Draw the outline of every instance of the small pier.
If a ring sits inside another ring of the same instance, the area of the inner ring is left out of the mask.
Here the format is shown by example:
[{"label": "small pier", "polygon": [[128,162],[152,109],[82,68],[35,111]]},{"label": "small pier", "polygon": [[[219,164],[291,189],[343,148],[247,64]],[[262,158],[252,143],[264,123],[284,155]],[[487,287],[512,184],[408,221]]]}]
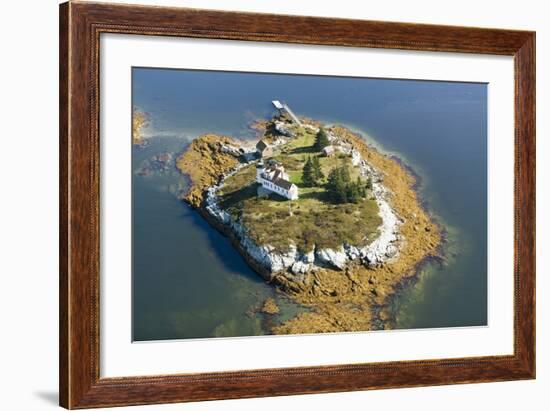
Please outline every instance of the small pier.
[{"label": "small pier", "polygon": [[277,100],[273,100],[272,102],[276,109],[278,109],[281,113],[286,114],[291,118],[293,122],[300,126],[302,126],[302,124],[298,118],[286,103],[281,103],[281,102]]}]

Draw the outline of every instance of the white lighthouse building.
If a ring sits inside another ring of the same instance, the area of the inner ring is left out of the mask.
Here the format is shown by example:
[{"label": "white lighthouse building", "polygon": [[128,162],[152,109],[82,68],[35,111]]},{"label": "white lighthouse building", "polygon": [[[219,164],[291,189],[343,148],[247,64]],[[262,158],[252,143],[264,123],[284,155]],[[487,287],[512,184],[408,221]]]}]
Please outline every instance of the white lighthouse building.
[{"label": "white lighthouse building", "polygon": [[291,200],[298,199],[298,187],[289,181],[289,176],[285,171],[283,166],[271,160],[266,167],[262,162],[258,162],[256,170],[256,181],[261,184],[264,189],[273,192]]}]

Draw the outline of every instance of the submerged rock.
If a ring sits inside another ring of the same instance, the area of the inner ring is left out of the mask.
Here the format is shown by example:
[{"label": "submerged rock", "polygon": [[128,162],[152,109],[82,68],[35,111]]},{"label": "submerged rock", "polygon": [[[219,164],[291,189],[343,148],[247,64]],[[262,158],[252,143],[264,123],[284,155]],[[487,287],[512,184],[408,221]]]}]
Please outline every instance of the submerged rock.
[{"label": "submerged rock", "polygon": [[147,176],[155,174],[161,174],[173,171],[174,167],[174,158],[173,153],[167,152],[162,153],[154,156],[142,162],[141,166],[136,173],[141,176]]},{"label": "submerged rock", "polygon": [[260,310],[262,313],[269,314],[273,315],[279,313],[279,308],[275,302],[272,298],[267,298],[269,299],[266,299],[263,305]]}]

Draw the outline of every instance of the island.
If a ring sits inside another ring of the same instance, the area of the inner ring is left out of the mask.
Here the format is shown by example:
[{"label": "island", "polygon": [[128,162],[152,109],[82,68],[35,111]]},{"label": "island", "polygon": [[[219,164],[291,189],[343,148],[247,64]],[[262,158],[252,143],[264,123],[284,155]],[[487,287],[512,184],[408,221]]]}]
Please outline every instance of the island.
[{"label": "island", "polygon": [[[391,328],[387,310],[378,309],[403,281],[414,276],[423,263],[441,254],[442,229],[422,205],[416,190],[418,180],[411,170],[397,158],[384,154],[348,128],[343,126],[322,124],[315,120],[296,116],[287,104],[273,100],[277,113],[269,120],[256,122],[253,128],[259,132],[259,141],[244,141],[226,136],[206,134],[194,140],[186,151],[177,156],[176,167],[189,178],[191,186],[182,197],[214,227],[229,238],[234,246],[257,273],[286,295],[309,309],[286,321],[273,325],[271,332],[275,334],[363,331],[378,328]],[[263,311],[276,312],[270,303]]]}]

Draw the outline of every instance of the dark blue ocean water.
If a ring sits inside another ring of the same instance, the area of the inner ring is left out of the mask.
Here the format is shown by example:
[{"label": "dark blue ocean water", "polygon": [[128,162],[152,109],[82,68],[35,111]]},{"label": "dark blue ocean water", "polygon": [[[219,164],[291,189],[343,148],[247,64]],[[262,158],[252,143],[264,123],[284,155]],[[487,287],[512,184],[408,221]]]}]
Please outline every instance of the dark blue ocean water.
[{"label": "dark blue ocean water", "polygon": [[[409,165],[420,178],[420,195],[428,209],[447,230],[446,262],[425,264],[415,282],[406,285],[391,302],[397,328],[418,328],[486,325],[487,319],[487,89],[486,84],[217,72],[133,68],[133,105],[148,113],[152,123],[145,132],[151,137],[149,147],[133,150],[134,169],[138,168],[142,161],[163,151],[181,151],[197,136],[207,132],[229,135],[245,139],[253,136],[247,125],[254,119],[270,117],[274,112],[271,99],[285,100],[298,115],[349,126],[386,152],[396,155]],[[249,312],[268,296],[276,298],[283,309],[283,320],[301,309],[276,293],[251,270],[223,236],[216,232],[186,205],[176,200],[174,192],[185,186],[184,178],[174,173],[144,177],[133,175],[133,316],[134,338],[138,340],[253,335],[263,334],[262,317]]]}]

